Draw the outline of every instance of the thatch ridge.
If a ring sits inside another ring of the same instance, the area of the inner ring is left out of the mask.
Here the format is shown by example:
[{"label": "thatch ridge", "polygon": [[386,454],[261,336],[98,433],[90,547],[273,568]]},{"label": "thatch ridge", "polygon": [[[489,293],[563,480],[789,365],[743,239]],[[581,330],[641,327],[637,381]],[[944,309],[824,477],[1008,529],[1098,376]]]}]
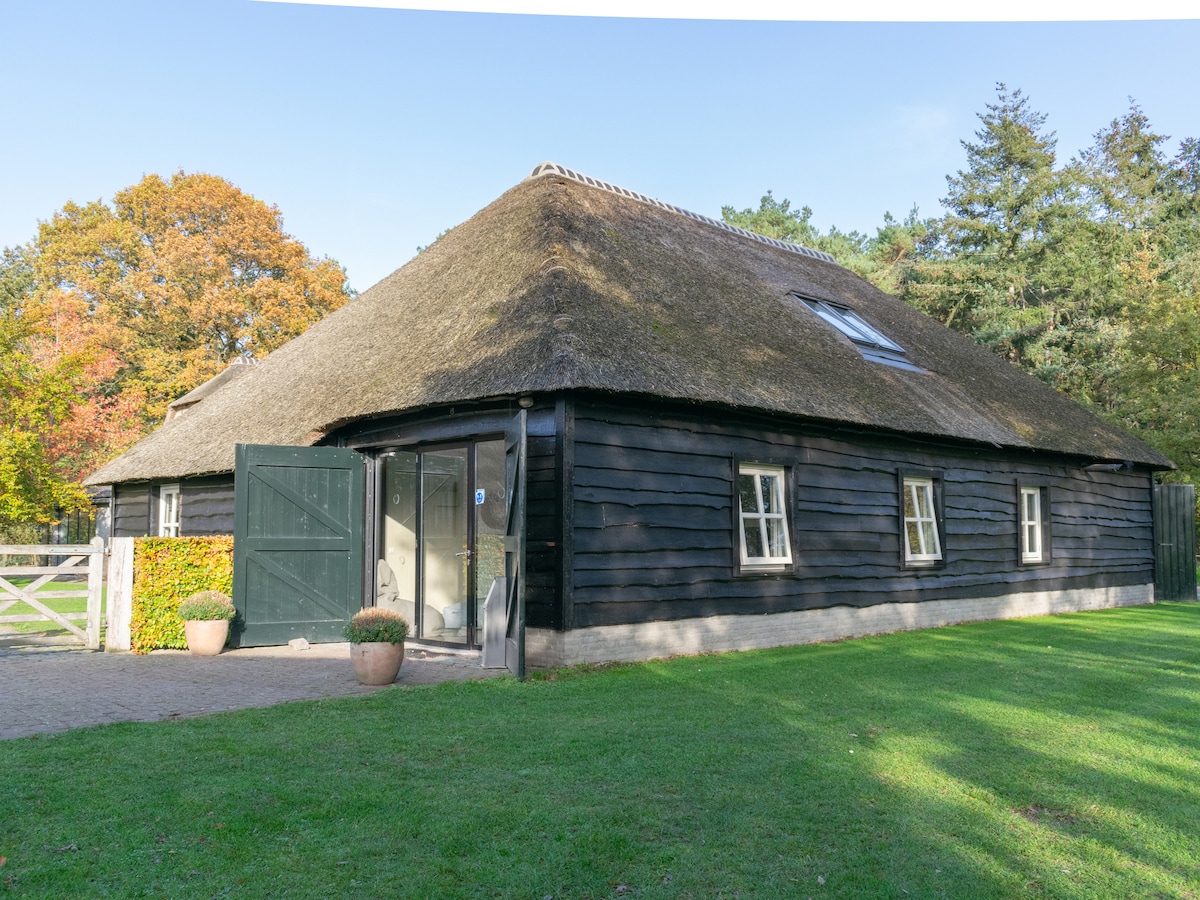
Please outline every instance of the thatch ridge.
[{"label": "thatch ridge", "polygon": [[[849,424],[886,431],[1168,467],[1160,454],[1005,362],[835,264],[785,250],[572,179],[545,176],[520,183],[398,270],[263,360],[252,378],[237,378],[91,476],[87,484],[181,477],[232,470],[234,443],[305,445],[354,420],[477,400],[577,389],[692,402]],[[911,372],[865,360],[854,345],[791,298],[790,292],[849,305],[899,343],[922,372]]]},{"label": "thatch ridge", "polygon": [[791,252],[797,253],[830,262],[837,262],[832,255],[800,245],[765,236],[730,224],[721,220],[714,219],[642,194],[591,177],[549,161],[535,167],[529,178],[535,178],[555,175],[567,178],[679,214],[700,222]]},{"label": "thatch ridge", "polygon": [[170,421],[177,416],[181,415],[235,379],[251,374],[259,361],[257,358],[237,357],[215,376],[169,404],[165,420]]}]

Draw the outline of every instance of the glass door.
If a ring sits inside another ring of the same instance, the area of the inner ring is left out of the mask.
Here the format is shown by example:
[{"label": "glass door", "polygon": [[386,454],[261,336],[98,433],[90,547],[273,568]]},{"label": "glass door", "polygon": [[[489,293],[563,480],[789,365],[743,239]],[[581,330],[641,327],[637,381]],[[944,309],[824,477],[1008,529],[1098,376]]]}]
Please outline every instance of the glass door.
[{"label": "glass door", "polygon": [[443,449],[421,453],[421,524],[420,559],[422,582],[422,604],[419,637],[461,645],[469,645],[468,622],[468,582],[471,556],[467,522],[468,468],[468,448]]},{"label": "glass door", "polygon": [[396,609],[410,622],[414,639],[462,647],[480,647],[483,637],[483,607],[490,594],[503,595],[505,502],[503,441],[495,440],[455,447],[394,451],[381,458],[379,522],[379,556],[376,566],[376,605]]},{"label": "glass door", "polygon": [[380,500],[378,558],[376,564],[376,588],[375,605],[396,610],[409,622],[413,637],[419,636],[418,605],[418,522],[419,510],[417,486],[419,455],[413,452],[397,451],[383,457],[379,474]]},{"label": "glass door", "polygon": [[505,494],[505,460],[503,440],[479,442],[475,445],[472,524],[473,528],[472,580],[475,601],[474,612],[477,640],[481,645],[483,640],[485,604],[498,604],[499,619],[491,619],[502,632],[504,620],[505,533],[507,505]]}]

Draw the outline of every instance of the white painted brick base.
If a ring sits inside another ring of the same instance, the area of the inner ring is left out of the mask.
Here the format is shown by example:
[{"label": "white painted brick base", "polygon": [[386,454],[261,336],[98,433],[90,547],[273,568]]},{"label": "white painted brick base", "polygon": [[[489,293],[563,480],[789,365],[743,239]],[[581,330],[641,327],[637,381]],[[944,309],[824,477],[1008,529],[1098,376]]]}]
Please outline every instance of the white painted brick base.
[{"label": "white painted brick base", "polygon": [[862,608],[844,606],[764,615],[724,616],[587,628],[564,632],[531,628],[526,631],[526,660],[532,668],[550,668],[587,663],[642,660],[672,656],[803,644],[976,621],[1024,617],[1154,603],[1153,583],[1130,586],[1012,594],[1000,597],[906,603],[888,603]]}]

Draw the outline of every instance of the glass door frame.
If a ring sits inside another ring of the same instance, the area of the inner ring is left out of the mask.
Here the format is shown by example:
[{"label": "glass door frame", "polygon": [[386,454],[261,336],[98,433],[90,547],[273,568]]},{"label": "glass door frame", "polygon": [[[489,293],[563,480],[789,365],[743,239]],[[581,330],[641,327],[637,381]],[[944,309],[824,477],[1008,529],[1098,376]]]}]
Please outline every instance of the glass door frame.
[{"label": "glass door frame", "polygon": [[[413,453],[416,458],[415,468],[416,536],[414,621],[410,623],[414,640],[433,646],[479,651],[482,647],[482,607],[485,597],[480,596],[477,583],[478,549],[478,518],[471,500],[476,493],[478,472],[477,449],[479,444],[503,440],[503,434],[490,434],[471,435],[467,438],[425,443],[389,445],[378,449],[372,456],[373,480],[376,485],[374,503],[370,505],[373,518],[368,530],[373,536],[373,551],[369,561],[368,584],[377,586],[378,568],[384,541],[385,510],[387,493],[382,487],[386,461],[399,453]],[[466,570],[465,574],[466,642],[448,641],[416,636],[423,622],[426,593],[424,511],[424,454],[466,449],[465,501],[466,505]],[[369,605],[375,605],[377,597],[373,588],[369,597]]]}]

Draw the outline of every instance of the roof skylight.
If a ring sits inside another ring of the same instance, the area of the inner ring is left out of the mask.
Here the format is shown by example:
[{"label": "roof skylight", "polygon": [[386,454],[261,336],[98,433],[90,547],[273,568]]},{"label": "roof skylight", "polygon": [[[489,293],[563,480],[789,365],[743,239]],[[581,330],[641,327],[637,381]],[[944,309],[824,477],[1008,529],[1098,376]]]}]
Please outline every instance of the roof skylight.
[{"label": "roof skylight", "polygon": [[792,292],[791,296],[852,341],[866,359],[915,371],[921,370],[907,360],[903,348],[848,307],[822,300],[811,298]]}]

